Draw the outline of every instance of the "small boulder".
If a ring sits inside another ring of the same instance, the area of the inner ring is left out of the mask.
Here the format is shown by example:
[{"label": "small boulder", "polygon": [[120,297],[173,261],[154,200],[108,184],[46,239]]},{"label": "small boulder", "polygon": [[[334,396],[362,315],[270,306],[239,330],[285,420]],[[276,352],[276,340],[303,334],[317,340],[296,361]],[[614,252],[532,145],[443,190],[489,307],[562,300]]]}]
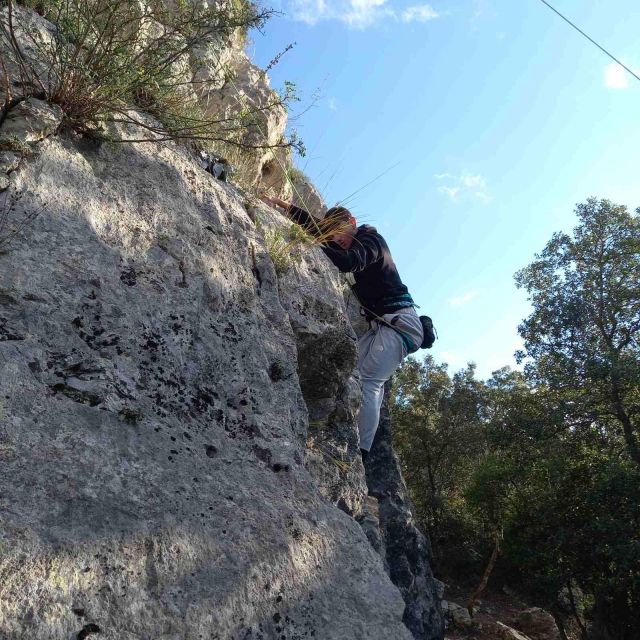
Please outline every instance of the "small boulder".
[{"label": "small boulder", "polygon": [[516,627],[529,636],[533,640],[560,640],[560,634],[554,619],[552,615],[546,611],[540,608],[531,608],[521,612],[517,617],[516,622]]},{"label": "small boulder", "polygon": [[462,606],[450,601],[442,601],[441,605],[444,614],[449,620],[455,628],[465,628],[472,623],[472,619],[467,609]]},{"label": "small boulder", "polygon": [[491,635],[486,637],[492,640],[531,640],[529,637],[510,627],[500,622],[497,622],[493,624],[492,623],[490,631]]},{"label": "small boulder", "polygon": [[3,124],[0,133],[3,137],[14,138],[22,143],[37,142],[56,132],[63,118],[63,113],[60,107],[35,98],[28,98],[18,104],[9,111]]}]

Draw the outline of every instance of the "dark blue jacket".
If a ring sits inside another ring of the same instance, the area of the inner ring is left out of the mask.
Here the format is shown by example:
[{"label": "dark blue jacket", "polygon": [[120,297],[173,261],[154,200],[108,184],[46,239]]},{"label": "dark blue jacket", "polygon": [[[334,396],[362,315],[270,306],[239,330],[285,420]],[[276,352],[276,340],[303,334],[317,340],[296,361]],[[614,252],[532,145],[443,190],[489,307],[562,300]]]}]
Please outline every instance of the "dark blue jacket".
[{"label": "dark blue jacket", "polygon": [[[402,282],[385,239],[370,227],[363,225],[358,228],[351,247],[345,250],[336,243],[331,242],[321,245],[323,251],[340,271],[353,273],[355,280],[354,292],[368,317],[390,313],[415,304],[406,287]],[[316,238],[320,235],[320,229],[317,222],[307,211],[293,205],[287,214]]]}]

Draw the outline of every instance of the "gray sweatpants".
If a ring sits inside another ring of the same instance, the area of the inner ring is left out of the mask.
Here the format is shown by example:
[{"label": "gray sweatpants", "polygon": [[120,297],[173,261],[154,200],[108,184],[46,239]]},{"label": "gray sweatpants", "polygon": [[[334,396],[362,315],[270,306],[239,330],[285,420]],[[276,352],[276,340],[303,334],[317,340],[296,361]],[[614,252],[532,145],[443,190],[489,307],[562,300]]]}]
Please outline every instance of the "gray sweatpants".
[{"label": "gray sweatpants", "polygon": [[423,328],[414,307],[408,307],[391,314],[386,314],[381,317],[386,322],[392,324],[402,331],[414,348],[407,345],[398,331],[376,320],[372,321],[370,329],[358,341],[358,367],[362,383],[363,397],[359,417],[360,448],[369,451],[378,427],[380,411],[384,395],[384,384],[390,378],[406,355],[416,350],[423,338]]}]

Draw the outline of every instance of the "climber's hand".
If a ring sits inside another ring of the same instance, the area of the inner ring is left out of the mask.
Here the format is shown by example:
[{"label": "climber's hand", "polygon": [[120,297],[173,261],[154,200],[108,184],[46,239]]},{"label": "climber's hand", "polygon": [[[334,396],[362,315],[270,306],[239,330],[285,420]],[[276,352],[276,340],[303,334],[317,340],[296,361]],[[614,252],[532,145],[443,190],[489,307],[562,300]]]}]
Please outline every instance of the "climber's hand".
[{"label": "climber's hand", "polygon": [[277,206],[278,202],[276,201],[279,199],[269,196],[265,191],[261,191],[258,195],[261,200],[267,204],[271,206]]},{"label": "climber's hand", "polygon": [[286,212],[291,208],[291,204],[277,197],[271,197],[266,194],[266,192],[262,192],[258,195],[264,202],[272,206],[276,207],[276,206],[281,208]]}]

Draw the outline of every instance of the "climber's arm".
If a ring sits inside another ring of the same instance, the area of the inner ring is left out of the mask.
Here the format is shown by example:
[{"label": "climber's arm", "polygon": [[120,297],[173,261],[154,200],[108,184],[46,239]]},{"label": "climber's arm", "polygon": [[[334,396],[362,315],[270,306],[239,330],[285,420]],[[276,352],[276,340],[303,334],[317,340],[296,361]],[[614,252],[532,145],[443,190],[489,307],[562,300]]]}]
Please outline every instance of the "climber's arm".
[{"label": "climber's arm", "polygon": [[309,233],[315,237],[320,236],[322,232],[315,218],[303,209],[285,201],[277,197],[272,197],[262,193],[261,199],[268,204],[281,208],[288,217],[301,226]]},{"label": "climber's arm", "polygon": [[323,251],[341,272],[357,272],[361,271],[372,264],[383,258],[383,249],[373,233],[365,233],[356,238],[350,248],[345,250],[334,243],[321,247]]}]

